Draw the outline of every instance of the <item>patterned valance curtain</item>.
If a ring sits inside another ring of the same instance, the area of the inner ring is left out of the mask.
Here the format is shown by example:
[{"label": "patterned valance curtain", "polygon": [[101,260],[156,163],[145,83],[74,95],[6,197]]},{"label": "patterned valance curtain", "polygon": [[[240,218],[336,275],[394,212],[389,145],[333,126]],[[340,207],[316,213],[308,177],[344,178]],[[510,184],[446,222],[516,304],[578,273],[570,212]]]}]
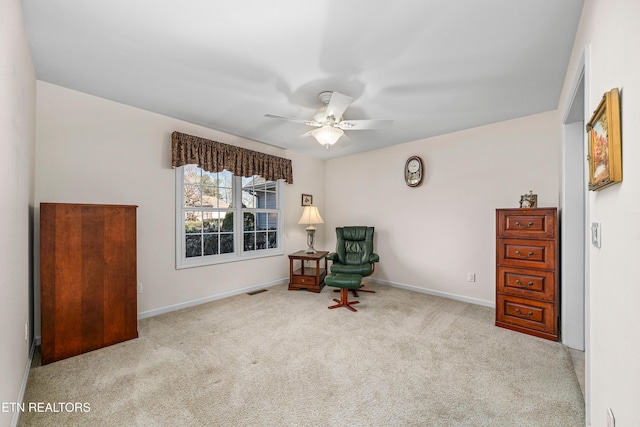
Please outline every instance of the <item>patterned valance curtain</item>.
[{"label": "patterned valance curtain", "polygon": [[172,135],[172,164],[174,168],[189,164],[195,164],[208,172],[220,172],[225,169],[237,176],[249,177],[255,175],[259,175],[266,180],[273,181],[283,178],[288,184],[293,184],[292,164],[291,160],[202,138],[174,131]]}]

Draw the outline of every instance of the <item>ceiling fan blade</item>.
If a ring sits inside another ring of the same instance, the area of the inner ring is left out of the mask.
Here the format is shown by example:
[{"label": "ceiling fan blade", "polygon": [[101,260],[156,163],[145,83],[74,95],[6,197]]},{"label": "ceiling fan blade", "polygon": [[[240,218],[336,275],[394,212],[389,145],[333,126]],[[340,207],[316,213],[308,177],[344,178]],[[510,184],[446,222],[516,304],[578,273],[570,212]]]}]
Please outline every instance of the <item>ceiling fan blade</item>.
[{"label": "ceiling fan blade", "polygon": [[340,119],[348,106],[349,106],[353,99],[352,97],[337,92],[333,92],[330,100],[327,106],[326,112],[326,116],[333,116],[336,120],[336,121]]},{"label": "ceiling fan blade", "polygon": [[355,130],[378,129],[383,129],[391,127],[394,121],[390,119],[384,119],[380,120],[374,119],[369,120],[350,120],[342,121],[336,125],[344,130]]},{"label": "ceiling fan blade", "polygon": [[280,119],[291,121],[317,127],[321,126],[321,124],[314,121],[307,120],[303,119],[293,118],[279,115],[269,114],[265,114],[265,117]]}]

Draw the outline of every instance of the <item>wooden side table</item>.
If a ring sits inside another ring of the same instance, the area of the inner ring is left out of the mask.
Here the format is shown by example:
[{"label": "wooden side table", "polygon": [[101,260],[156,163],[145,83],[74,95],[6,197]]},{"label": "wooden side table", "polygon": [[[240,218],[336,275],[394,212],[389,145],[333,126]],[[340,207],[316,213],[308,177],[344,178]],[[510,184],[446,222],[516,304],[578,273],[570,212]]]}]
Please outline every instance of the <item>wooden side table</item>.
[{"label": "wooden side table", "polygon": [[[325,285],[324,280],[327,274],[327,259],[328,251],[318,251],[314,254],[307,253],[303,250],[288,255],[290,260],[290,275],[289,290],[296,290],[305,289],[312,292],[319,293]],[[305,261],[315,261],[315,267],[305,267]],[[294,270],[294,262],[299,260],[301,265],[299,269]],[[324,266],[321,266],[321,260],[324,260]]]}]

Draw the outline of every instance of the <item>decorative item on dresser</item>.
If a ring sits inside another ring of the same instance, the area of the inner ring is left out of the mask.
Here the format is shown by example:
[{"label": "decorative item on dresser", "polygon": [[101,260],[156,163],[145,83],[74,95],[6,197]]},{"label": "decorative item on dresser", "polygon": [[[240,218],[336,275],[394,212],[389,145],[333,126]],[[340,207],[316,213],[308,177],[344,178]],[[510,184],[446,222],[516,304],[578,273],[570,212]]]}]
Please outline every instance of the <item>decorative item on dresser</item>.
[{"label": "decorative item on dresser", "polygon": [[558,262],[558,229],[556,208],[532,208],[528,209],[496,209],[496,326],[502,327],[554,341],[558,341],[559,305]]},{"label": "decorative item on dresser", "polygon": [[520,199],[520,208],[537,208],[537,195],[530,191],[529,194],[522,195]]},{"label": "decorative item on dresser", "polygon": [[42,335],[41,346],[42,365],[137,337],[137,301],[136,206],[53,203],[40,203],[40,274]]}]

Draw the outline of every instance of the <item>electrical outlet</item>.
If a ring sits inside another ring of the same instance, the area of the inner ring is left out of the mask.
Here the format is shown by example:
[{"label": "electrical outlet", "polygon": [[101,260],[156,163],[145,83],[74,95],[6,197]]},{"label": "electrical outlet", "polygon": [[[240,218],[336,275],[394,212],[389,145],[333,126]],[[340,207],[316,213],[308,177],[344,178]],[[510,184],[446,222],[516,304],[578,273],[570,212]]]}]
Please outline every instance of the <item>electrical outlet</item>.
[{"label": "electrical outlet", "polygon": [[607,427],[615,427],[615,418],[614,416],[611,408],[608,408],[607,411]]},{"label": "electrical outlet", "polygon": [[475,273],[467,273],[467,280],[470,282],[475,282],[476,278],[476,277]]},{"label": "electrical outlet", "polygon": [[142,282],[138,282],[137,289],[137,293],[140,294],[142,293]]}]

